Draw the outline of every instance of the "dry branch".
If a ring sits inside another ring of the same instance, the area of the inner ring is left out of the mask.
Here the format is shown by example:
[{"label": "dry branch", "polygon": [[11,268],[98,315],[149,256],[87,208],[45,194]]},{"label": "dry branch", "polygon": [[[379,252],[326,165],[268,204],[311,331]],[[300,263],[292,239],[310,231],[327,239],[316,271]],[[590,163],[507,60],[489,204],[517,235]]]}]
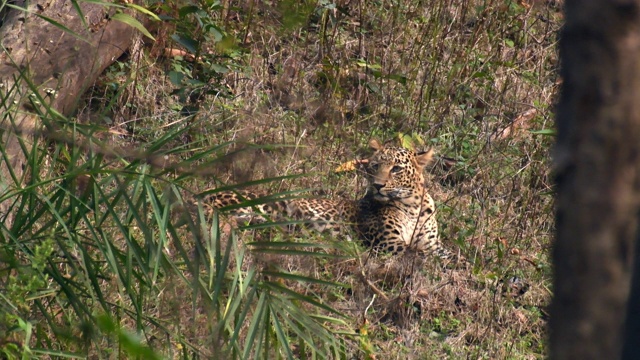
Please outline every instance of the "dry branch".
[{"label": "dry branch", "polygon": [[537,109],[533,108],[520,114],[506,127],[497,131],[489,137],[489,141],[492,142],[505,139],[511,137],[517,136],[520,131],[530,129],[530,121],[534,118],[537,113]]}]

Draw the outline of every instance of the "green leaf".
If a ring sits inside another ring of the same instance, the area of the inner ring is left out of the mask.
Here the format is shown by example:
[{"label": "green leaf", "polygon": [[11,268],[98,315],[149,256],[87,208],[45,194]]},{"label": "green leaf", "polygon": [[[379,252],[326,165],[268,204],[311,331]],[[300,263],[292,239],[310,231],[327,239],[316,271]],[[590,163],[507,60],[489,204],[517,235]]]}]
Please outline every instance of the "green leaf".
[{"label": "green leaf", "polygon": [[554,129],[543,129],[539,130],[533,130],[529,132],[532,134],[547,136],[556,136],[557,134],[556,130]]},{"label": "green leaf", "polygon": [[370,64],[365,61],[366,60],[359,59],[357,61],[356,59],[356,64],[360,67],[364,67],[368,69],[376,70],[380,70],[382,69],[381,65],[377,64]]},{"label": "green leaf", "polygon": [[407,76],[400,74],[390,74],[385,77],[389,79],[389,80],[393,80],[403,85],[406,85],[407,83]]},{"label": "green leaf", "polygon": [[223,30],[213,24],[206,24],[204,28],[205,32],[207,32],[214,35],[213,36],[214,40],[218,42],[224,39],[225,34]]},{"label": "green leaf", "polygon": [[184,74],[176,71],[170,71],[168,74],[170,82],[173,84],[177,86],[178,86],[182,85],[182,81],[185,76]]},{"label": "green leaf", "polygon": [[398,138],[400,143],[403,148],[411,150],[415,150],[415,146],[414,145],[412,136],[408,134],[405,134],[400,132],[396,134]]},{"label": "green leaf", "polygon": [[189,5],[187,6],[181,7],[178,12],[180,17],[183,18],[190,14],[200,11],[200,8],[194,5]]},{"label": "green leaf", "polygon": [[198,48],[199,46],[198,42],[191,38],[187,36],[180,34],[174,34],[170,37],[179,44],[186,48],[188,52],[192,54],[196,54],[198,52]]},{"label": "green leaf", "polygon": [[162,20],[156,14],[149,10],[143,7],[136,4],[130,3],[126,3],[125,7],[126,6],[135,10],[141,13],[145,14],[149,16],[153,19],[157,21],[158,21]]},{"label": "green leaf", "polygon": [[144,26],[138,20],[131,16],[127,14],[123,13],[117,13],[111,16],[112,19],[124,23],[133,27],[138,30],[150,39],[155,41],[155,39]]},{"label": "green leaf", "polygon": [[229,72],[229,69],[226,67],[222,65],[216,64],[211,64],[211,68],[216,72],[221,74],[225,74]]},{"label": "green leaf", "polygon": [[84,15],[77,1],[78,0],[71,0],[72,5],[78,14],[78,16],[81,20],[85,28],[89,27],[88,26]]}]

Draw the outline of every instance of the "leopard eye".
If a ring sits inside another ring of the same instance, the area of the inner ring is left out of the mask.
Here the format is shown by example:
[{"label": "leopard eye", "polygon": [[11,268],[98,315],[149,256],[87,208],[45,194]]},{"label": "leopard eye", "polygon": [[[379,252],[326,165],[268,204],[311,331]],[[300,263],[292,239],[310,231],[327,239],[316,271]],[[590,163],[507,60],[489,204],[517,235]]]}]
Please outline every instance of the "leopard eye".
[{"label": "leopard eye", "polygon": [[371,170],[376,171],[378,170],[379,164],[377,163],[371,163],[370,166]]},{"label": "leopard eye", "polygon": [[393,166],[393,168],[391,170],[392,173],[399,173],[397,172],[401,171],[402,168],[399,166]]}]

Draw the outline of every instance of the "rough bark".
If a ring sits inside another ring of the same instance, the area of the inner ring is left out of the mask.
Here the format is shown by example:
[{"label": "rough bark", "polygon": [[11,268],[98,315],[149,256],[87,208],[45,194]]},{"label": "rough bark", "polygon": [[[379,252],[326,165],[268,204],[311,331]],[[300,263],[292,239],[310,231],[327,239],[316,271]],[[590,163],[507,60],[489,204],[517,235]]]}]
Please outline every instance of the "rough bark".
[{"label": "rough bark", "polygon": [[[0,197],[15,188],[21,186],[26,155],[19,142],[31,143],[33,134],[38,127],[38,120],[31,107],[27,97],[31,92],[23,78],[28,78],[41,94],[50,101],[53,108],[65,115],[70,115],[75,110],[81,94],[94,82],[98,75],[130,46],[134,32],[133,28],[121,22],[108,20],[108,13],[113,10],[100,5],[78,1],[88,27],[82,23],[80,15],[69,0],[39,0],[28,2],[28,12],[12,9],[8,11],[0,29],[0,127],[3,134],[0,144],[9,156],[8,162],[0,158]],[[0,221],[9,226],[12,217],[7,210],[10,203],[6,201],[0,203]],[[44,20],[39,15],[52,19],[80,35],[80,39]],[[48,88],[57,90],[55,98],[47,97],[44,90]],[[27,2],[18,0],[15,5],[25,7]],[[13,180],[8,169],[14,170],[17,180]]]},{"label": "rough bark", "polygon": [[635,243],[638,232],[638,219],[640,199],[640,65],[640,0],[574,0],[566,2],[566,24],[561,35],[560,47],[562,63],[561,73],[564,81],[557,117],[558,141],[555,156],[557,176],[557,237],[553,252],[555,273],[550,325],[550,354],[552,359],[615,359],[621,357]]},{"label": "rough bark", "polygon": [[640,359],[640,261],[637,259],[640,259],[640,231],[636,236],[635,244],[633,273],[631,290],[628,303],[628,307],[625,322],[625,333],[622,359],[631,360]]}]

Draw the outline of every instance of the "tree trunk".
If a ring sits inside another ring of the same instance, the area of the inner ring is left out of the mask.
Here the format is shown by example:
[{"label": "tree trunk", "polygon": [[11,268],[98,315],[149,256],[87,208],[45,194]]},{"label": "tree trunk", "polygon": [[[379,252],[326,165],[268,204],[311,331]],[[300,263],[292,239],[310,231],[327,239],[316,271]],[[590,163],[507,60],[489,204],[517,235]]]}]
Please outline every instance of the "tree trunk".
[{"label": "tree trunk", "polygon": [[631,292],[629,297],[628,306],[625,322],[625,333],[622,359],[629,360],[633,360],[640,359],[640,261],[637,259],[640,259],[640,231],[636,235],[634,255],[634,262],[632,280]]},{"label": "tree trunk", "polygon": [[[8,192],[20,187],[24,176],[24,165],[29,147],[21,148],[20,143],[31,143],[38,127],[38,119],[34,112],[28,97],[32,92],[25,79],[37,88],[42,97],[50,101],[52,107],[64,115],[70,115],[75,110],[81,94],[93,83],[100,73],[124,52],[131,44],[134,32],[132,27],[121,22],[108,20],[108,15],[114,9],[82,1],[78,2],[87,25],[87,29],[70,0],[38,0],[29,2],[21,1],[14,2],[16,6],[24,7],[27,2],[29,12],[12,9],[7,11],[5,19],[0,28],[0,40],[3,47],[0,57],[0,130],[3,134],[0,143],[8,157],[0,160],[0,199]],[[0,219],[8,228],[12,222],[12,216],[9,212],[10,202],[5,201],[0,204]],[[81,36],[82,40],[43,19],[39,15],[53,20]],[[45,89],[56,89],[55,96],[47,95]],[[12,170],[16,178],[11,177]]]},{"label": "tree trunk", "polygon": [[550,354],[552,359],[616,359],[621,357],[635,243],[638,233],[638,221],[640,205],[640,0],[566,0],[566,24],[561,37],[560,47],[562,62],[561,73],[564,81],[557,117],[558,139],[555,157],[557,169],[557,238],[552,256],[555,268],[554,291],[550,324]]}]

